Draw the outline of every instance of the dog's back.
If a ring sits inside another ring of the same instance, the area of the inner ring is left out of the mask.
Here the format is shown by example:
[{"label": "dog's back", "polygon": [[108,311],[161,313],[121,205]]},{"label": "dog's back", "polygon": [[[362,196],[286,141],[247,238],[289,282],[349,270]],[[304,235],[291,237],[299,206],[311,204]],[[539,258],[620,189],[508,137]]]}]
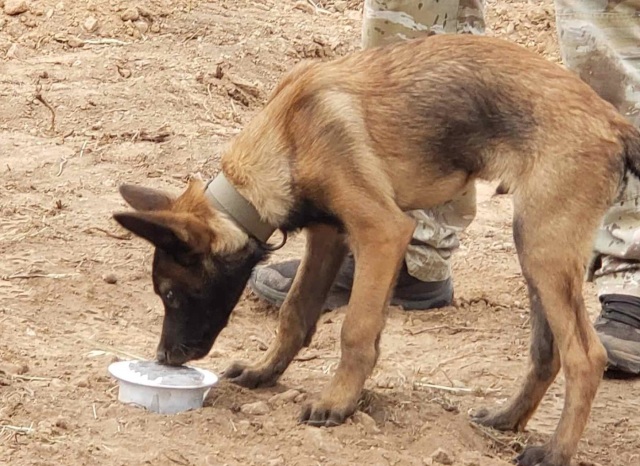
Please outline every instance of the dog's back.
[{"label": "dog's back", "polygon": [[[326,152],[337,147],[368,147],[367,151],[351,151],[342,158],[338,169],[363,178],[374,176],[377,170],[383,170],[387,180],[380,179],[380,190],[393,194],[399,205],[406,210],[439,204],[452,196],[473,178],[501,179],[505,188],[517,190],[523,179],[537,177],[550,183],[556,174],[564,179],[580,172],[581,182],[593,185],[608,184],[603,179],[620,178],[623,168],[623,140],[632,141],[638,133],[621,115],[575,75],[517,45],[502,40],[461,35],[439,35],[432,37],[364,51],[327,63],[305,63],[293,70],[279,85],[265,111],[271,124],[282,125],[282,134],[291,134],[296,150],[287,155],[320,166]],[[573,187],[563,182],[553,186],[560,196],[572,197]],[[611,199],[616,188],[614,183],[605,198]],[[432,185],[425,197],[426,182]]]}]

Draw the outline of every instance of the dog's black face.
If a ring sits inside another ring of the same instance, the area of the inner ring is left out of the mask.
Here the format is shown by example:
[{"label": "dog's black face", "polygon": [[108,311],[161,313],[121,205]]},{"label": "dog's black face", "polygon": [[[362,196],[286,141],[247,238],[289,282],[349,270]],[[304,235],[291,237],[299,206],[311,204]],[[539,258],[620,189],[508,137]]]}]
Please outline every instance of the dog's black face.
[{"label": "dog's black face", "polygon": [[186,191],[177,199],[161,191],[132,185],[120,186],[121,195],[136,211],[114,214],[114,219],[122,226],[155,246],[152,275],[154,290],[162,300],[164,307],[164,318],[162,332],[157,351],[158,362],[170,365],[180,365],[207,355],[221,331],[227,324],[231,313],[240,298],[253,269],[268,254],[263,245],[237,228],[229,227],[230,223],[212,211],[204,194],[204,186],[198,181],[192,181]]},{"label": "dog's black face", "polygon": [[231,313],[240,298],[253,269],[264,257],[266,251],[254,240],[250,240],[245,248],[233,254],[221,257],[183,252],[169,251],[156,247],[153,265],[153,275],[154,291],[161,297],[164,307],[164,319],[161,337],[157,350],[157,360],[161,363],[169,365],[181,365],[191,360],[200,359],[208,354],[219,334],[227,324]]}]

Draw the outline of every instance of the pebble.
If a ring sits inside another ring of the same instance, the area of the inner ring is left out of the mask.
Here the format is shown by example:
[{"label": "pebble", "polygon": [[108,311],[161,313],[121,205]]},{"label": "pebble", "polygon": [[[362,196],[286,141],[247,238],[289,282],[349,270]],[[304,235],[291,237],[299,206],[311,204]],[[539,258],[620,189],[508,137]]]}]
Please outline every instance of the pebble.
[{"label": "pebble", "polygon": [[268,400],[269,404],[277,405],[283,403],[289,403],[294,402],[296,398],[300,395],[299,390],[291,389],[284,392],[274,395]]},{"label": "pebble", "polygon": [[306,1],[302,0],[297,2],[296,2],[293,8],[307,13],[310,14],[314,14],[315,10],[313,6]]},{"label": "pebble", "polygon": [[153,23],[150,28],[151,32],[155,33],[159,33],[160,31],[160,25],[157,23]]},{"label": "pebble", "polygon": [[357,411],[353,416],[353,420],[357,423],[363,426],[365,430],[369,433],[376,433],[380,431],[375,421],[372,417],[365,413],[361,411]]},{"label": "pebble", "polygon": [[462,463],[462,465],[467,466],[480,466],[481,455],[477,452],[463,452],[460,457],[460,459]]},{"label": "pebble", "polygon": [[147,22],[143,20],[139,20],[134,23],[134,25],[140,33],[144,34],[145,33],[149,30],[149,26]]},{"label": "pebble", "polygon": [[337,12],[344,12],[347,8],[347,2],[345,1],[337,1],[334,3],[334,7]]},{"label": "pebble", "polygon": [[430,457],[433,461],[433,462],[445,465],[453,465],[453,460],[451,454],[442,448],[438,448]]},{"label": "pebble", "polygon": [[0,366],[0,373],[3,373],[7,375],[22,375],[28,372],[29,369],[27,365],[20,365],[9,363],[2,363]]},{"label": "pebble", "polygon": [[26,0],[6,0],[4,4],[4,12],[8,15],[12,16],[22,14],[28,10],[28,5]]},{"label": "pebble", "polygon": [[106,283],[111,284],[116,284],[118,280],[115,274],[107,274],[103,276],[103,279]]},{"label": "pebble", "polygon": [[124,21],[134,21],[138,20],[140,16],[139,11],[136,7],[132,7],[127,9],[121,14],[121,19]]},{"label": "pebble", "polygon": [[241,406],[240,411],[245,414],[256,415],[267,415],[270,411],[269,406],[263,401],[256,401],[256,402],[245,404]]},{"label": "pebble", "polygon": [[68,46],[74,48],[79,48],[84,46],[84,41],[75,37],[70,37],[67,42]]},{"label": "pebble", "polygon": [[95,17],[91,16],[90,16],[85,19],[83,26],[86,31],[91,33],[96,31],[98,27],[98,21]]}]

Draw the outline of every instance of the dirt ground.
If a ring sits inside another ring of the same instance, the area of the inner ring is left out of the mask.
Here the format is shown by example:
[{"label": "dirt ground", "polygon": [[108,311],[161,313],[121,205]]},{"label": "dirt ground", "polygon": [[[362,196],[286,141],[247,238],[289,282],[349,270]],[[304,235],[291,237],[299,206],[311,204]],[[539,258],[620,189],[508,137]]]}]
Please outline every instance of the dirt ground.
[{"label": "dirt ground", "polygon": [[[324,315],[312,346],[302,352],[275,388],[250,391],[223,383],[211,391],[202,410],[171,416],[156,415],[117,402],[117,386],[106,370],[113,360],[154,356],[162,319],[161,302],[153,293],[150,277],[151,247],[118,228],[110,214],[125,207],[116,190],[119,183],[134,182],[181,192],[189,175],[214,176],[222,147],[259,109],[283,72],[303,58],[327,59],[358,49],[361,20],[360,1],[316,1],[317,10],[306,1],[264,0],[169,0],[111,1],[31,0],[28,11],[12,16],[0,12],[0,349],[0,464],[15,465],[426,465],[443,458],[432,456],[439,447],[454,465],[505,465],[525,443],[545,441],[557,423],[563,402],[562,376],[552,387],[525,434],[507,435],[474,427],[469,422],[469,409],[503,403],[514,391],[525,368],[528,342],[527,298],[511,238],[509,197],[491,198],[492,186],[481,185],[478,217],[462,238],[462,246],[455,256],[456,306],[431,312],[392,311],[382,342],[382,358],[367,385],[361,412],[338,429],[319,429],[296,424],[301,400],[318,392],[338,364],[341,311]],[[638,381],[605,380],[574,464],[640,465],[640,405]],[[516,41],[558,61],[552,0],[492,0],[488,2],[489,33]],[[247,293],[209,356],[196,365],[220,373],[232,359],[254,360],[273,338],[277,315]],[[246,414],[241,406],[258,401],[266,402],[267,414]],[[271,397],[290,388],[302,393],[294,401],[278,402]],[[275,259],[297,254],[304,240],[298,236]],[[587,285],[586,294],[592,318],[598,311],[593,288]]]}]

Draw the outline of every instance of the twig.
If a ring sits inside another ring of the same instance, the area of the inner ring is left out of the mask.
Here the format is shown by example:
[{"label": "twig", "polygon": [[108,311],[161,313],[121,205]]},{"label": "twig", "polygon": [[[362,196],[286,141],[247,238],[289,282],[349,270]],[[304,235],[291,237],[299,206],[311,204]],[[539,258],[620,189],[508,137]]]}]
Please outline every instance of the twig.
[{"label": "twig", "polygon": [[32,426],[28,427],[24,427],[8,425],[0,425],[0,433],[2,433],[6,430],[10,430],[14,432],[19,433],[27,434],[33,432],[34,430]]},{"label": "twig", "polygon": [[55,175],[58,177],[62,174],[64,167],[66,164],[68,160],[67,158],[63,157],[61,157],[61,161],[59,167],[58,173]]},{"label": "twig", "polygon": [[508,449],[514,451],[516,450],[510,445],[489,432],[486,428],[472,422],[470,422],[471,427],[482,435],[486,437],[504,449]]},{"label": "twig", "polygon": [[14,274],[0,277],[4,280],[21,279],[44,278],[58,279],[70,277],[79,275],[79,273],[63,273],[57,274],[53,273],[49,274],[39,273],[33,273],[29,274]]},{"label": "twig", "polygon": [[502,389],[493,389],[489,388],[485,389],[479,388],[455,387],[450,387],[432,384],[420,382],[414,382],[414,388],[427,388],[455,393],[459,394],[464,393],[487,394],[500,392]]},{"label": "twig", "polygon": [[187,460],[184,456],[177,452],[171,452],[173,455],[174,453],[182,457],[180,458],[173,458],[170,456],[165,452],[163,452],[163,454],[166,458],[175,463],[184,466],[191,466],[192,464],[191,462]]},{"label": "twig", "polygon": [[102,228],[98,227],[91,227],[84,230],[82,231],[85,233],[90,233],[93,231],[98,231],[103,233],[107,236],[115,239],[122,240],[131,240],[131,236],[128,234],[124,235],[120,235],[112,233]]},{"label": "twig", "polygon": [[79,156],[81,159],[84,153],[84,151],[88,142],[88,140],[84,142],[81,148]]},{"label": "twig", "polygon": [[422,329],[414,330],[409,329],[408,332],[413,336],[432,331],[437,330],[447,329],[458,332],[463,331],[483,331],[483,329],[471,327],[455,327],[448,325],[439,325],[437,326],[427,327]]},{"label": "twig", "polygon": [[95,403],[93,403],[92,406],[94,420],[97,420],[97,415]]},{"label": "twig", "polygon": [[313,6],[317,14],[319,12],[326,14],[330,14],[330,12],[320,7],[312,0],[307,0],[308,3],[312,6]]},{"label": "twig", "polygon": [[52,379],[53,378],[42,377],[23,375],[19,375],[15,374],[10,376],[11,378],[20,380],[31,381],[51,381]]},{"label": "twig", "polygon": [[85,40],[79,39],[82,43],[92,45],[103,45],[107,44],[112,45],[128,45],[131,43],[122,41],[115,39],[107,38],[103,38],[105,39],[97,39]]},{"label": "twig", "polygon": [[111,354],[125,356],[125,357],[137,360],[145,360],[145,358],[116,348],[112,347],[108,345],[97,342],[97,341],[86,338],[82,339],[94,348],[96,348]]},{"label": "twig", "polygon": [[35,99],[42,103],[46,108],[48,108],[51,113],[51,123],[49,131],[53,132],[55,129],[55,124],[56,116],[55,112],[53,108],[45,99],[42,95],[42,86],[39,80],[37,81],[36,86]]}]

